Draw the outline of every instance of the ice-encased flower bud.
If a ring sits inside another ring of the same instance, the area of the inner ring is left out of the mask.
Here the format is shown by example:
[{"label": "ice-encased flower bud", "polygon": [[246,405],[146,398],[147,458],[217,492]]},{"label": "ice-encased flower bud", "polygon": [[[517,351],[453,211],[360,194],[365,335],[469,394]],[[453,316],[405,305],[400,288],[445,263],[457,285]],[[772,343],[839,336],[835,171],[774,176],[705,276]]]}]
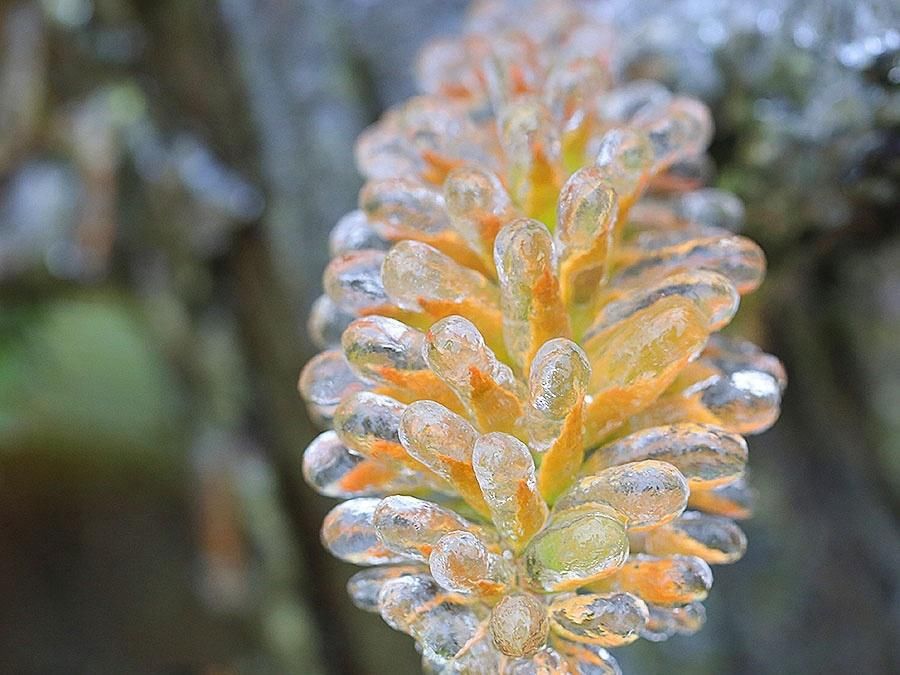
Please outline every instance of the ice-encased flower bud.
[{"label": "ice-encased flower bud", "polygon": [[556,272],[557,264],[552,237],[544,224],[536,220],[523,218],[511,221],[501,229],[494,243],[494,261],[499,282],[503,317],[503,337],[510,357],[520,371],[527,372],[531,360],[541,345],[548,339],[570,335],[568,317],[561,301],[559,283]]},{"label": "ice-encased flower bud", "polygon": [[613,514],[604,510],[586,510],[555,514],[546,527],[530,543],[524,553],[527,574],[531,582],[546,592],[571,590],[613,573],[625,562],[629,551],[629,546],[624,523]]},{"label": "ice-encased flower bud", "polygon": [[498,432],[493,432],[480,437],[476,442],[472,458],[475,474],[491,514],[493,522],[499,533],[516,549],[521,549],[544,524],[548,511],[546,504],[538,492],[534,462],[526,445],[513,436]]},{"label": "ice-encased flower bud", "polygon": [[603,504],[611,507],[626,517],[629,530],[638,530],[656,527],[672,520],[682,514],[687,504],[689,491],[688,482],[678,469],[670,463],[653,460],[645,460],[611,467],[582,478],[555,503],[554,511],[559,512],[580,508],[593,504]]},{"label": "ice-encased flower bud", "polygon": [[490,629],[494,644],[504,655],[514,657],[525,657],[534,655],[545,643],[550,627],[546,608],[543,602],[535,596],[530,594],[521,593],[505,596],[491,611]]},{"label": "ice-encased flower bud", "polygon": [[631,643],[637,639],[649,618],[649,610],[643,600],[629,593],[608,593],[606,594],[582,594],[562,597],[552,603],[549,608],[551,628],[557,635],[573,641],[593,644],[603,647],[616,647]]}]

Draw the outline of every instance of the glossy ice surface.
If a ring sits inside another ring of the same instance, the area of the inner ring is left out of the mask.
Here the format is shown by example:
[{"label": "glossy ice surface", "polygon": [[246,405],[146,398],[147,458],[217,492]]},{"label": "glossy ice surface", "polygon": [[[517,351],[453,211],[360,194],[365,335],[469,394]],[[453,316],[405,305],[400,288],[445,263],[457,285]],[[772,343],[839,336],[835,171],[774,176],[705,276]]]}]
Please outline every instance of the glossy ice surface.
[{"label": "glossy ice surface", "polygon": [[564,0],[533,0],[524,13],[515,2],[475,2],[465,34],[426,46],[418,66],[422,95],[390,110],[358,140],[357,161],[365,180],[358,207],[335,226],[330,243],[333,257],[309,325],[314,340],[325,350],[304,368],[299,388],[313,417],[331,428],[312,442],[303,458],[303,475],[316,491],[345,500],[326,517],[322,542],[340,559],[371,567],[355,575],[347,586],[354,603],[416,639],[426,671],[440,673],[620,673],[610,649],[642,638],[655,641],[700,630],[713,577],[709,565],[733,563],[743,555],[748,540],[734,520],[750,517],[753,495],[744,478],[749,453],[743,435],[765,430],[776,420],[786,379],[779,361],[745,342],[715,334],[733,319],[742,297],[762,283],[766,260],[756,243],[735,233],[744,211],[734,195],[679,179],[678,170],[701,163],[714,129],[705,105],[650,81],[617,82],[610,68],[616,42],[612,30]]}]

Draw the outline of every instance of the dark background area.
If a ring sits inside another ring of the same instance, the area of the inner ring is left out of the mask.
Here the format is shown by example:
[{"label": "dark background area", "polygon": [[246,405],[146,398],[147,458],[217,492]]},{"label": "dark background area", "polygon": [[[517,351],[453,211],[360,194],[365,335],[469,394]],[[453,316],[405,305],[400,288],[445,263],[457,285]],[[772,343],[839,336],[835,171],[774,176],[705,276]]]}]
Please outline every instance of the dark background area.
[{"label": "dark background area", "polygon": [[[458,30],[466,3],[460,1],[302,0],[0,0],[0,671],[7,673],[414,673],[419,665],[410,640],[351,606],[343,588],[352,567],[333,561],[319,545],[318,526],[331,504],[302,484],[300,454],[314,434],[296,391],[297,374],[315,350],[305,336],[305,314],[320,291],[329,228],[357,202],[352,140],[387,107],[413,94],[412,57],[425,38]],[[620,4],[627,76],[652,75],[710,102],[718,129],[712,151],[721,185],[742,195],[747,205],[747,232],[765,247],[771,264],[768,282],[744,303],[736,328],[784,360],[790,380],[781,421],[773,430],[750,440],[752,479],[760,494],[744,561],[717,569],[706,628],[697,636],[615,651],[629,673],[887,673],[900,671],[900,238],[897,226],[900,141],[900,38],[895,3],[712,2]]]}]

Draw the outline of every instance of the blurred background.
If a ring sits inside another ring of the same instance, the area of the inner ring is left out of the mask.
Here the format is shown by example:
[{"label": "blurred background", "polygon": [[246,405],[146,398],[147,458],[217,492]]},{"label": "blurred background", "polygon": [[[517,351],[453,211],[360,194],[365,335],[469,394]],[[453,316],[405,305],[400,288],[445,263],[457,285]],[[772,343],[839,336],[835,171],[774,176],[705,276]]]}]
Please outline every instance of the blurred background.
[{"label": "blurred background", "polygon": [[[318,526],[330,505],[303,485],[299,457],[314,433],[295,390],[297,374],[314,349],[305,336],[305,315],[320,289],[329,228],[356,203],[360,181],[351,159],[353,138],[386,108],[412,94],[411,60],[424,39],[458,30],[466,2],[446,0],[0,0],[0,671],[7,673],[415,673],[419,665],[410,640],[349,605],[343,586],[352,569],[331,559],[319,545]],[[746,232],[762,244],[770,258],[770,280],[741,308],[738,330],[784,359],[790,378],[782,420],[772,431],[750,440],[753,481],[761,494],[745,560],[718,570],[706,627],[698,636],[616,650],[629,673],[900,673],[900,132],[900,6],[893,0],[648,0],[603,2],[620,28],[624,77],[652,76],[710,102],[716,118],[716,184],[737,192],[746,202]]]}]

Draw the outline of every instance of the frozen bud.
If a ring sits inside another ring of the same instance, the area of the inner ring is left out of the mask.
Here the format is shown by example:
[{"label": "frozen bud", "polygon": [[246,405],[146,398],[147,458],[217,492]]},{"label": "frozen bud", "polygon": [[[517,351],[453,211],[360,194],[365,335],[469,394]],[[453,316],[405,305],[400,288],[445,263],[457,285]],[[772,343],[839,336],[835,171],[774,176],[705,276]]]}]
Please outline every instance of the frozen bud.
[{"label": "frozen bud", "polygon": [[606,511],[592,511],[587,510],[555,515],[548,525],[531,542],[524,553],[527,574],[535,585],[547,592],[571,590],[612,573],[623,564],[628,555],[629,547],[624,524],[612,514]]},{"label": "frozen bud", "polygon": [[607,594],[585,594],[562,597],[551,604],[549,610],[551,628],[555,634],[572,641],[595,644],[604,647],[616,647],[628,644],[636,640],[648,619],[648,607],[640,598],[628,593],[609,593]]},{"label": "frozen bud", "polygon": [[499,429],[512,432],[522,412],[515,378],[510,368],[498,360],[475,325],[467,319],[453,315],[436,322],[427,333],[425,357],[430,367],[458,396],[464,402],[477,426],[482,429]]},{"label": "frozen bud", "polygon": [[321,538],[324,545],[334,556],[344,561],[360,565],[378,565],[402,562],[408,562],[409,558],[387,549],[383,544],[376,533],[373,521],[373,514],[380,500],[376,498],[359,498],[346,501],[333,508],[324,519],[321,532]]},{"label": "frozen bud", "polygon": [[531,101],[521,101],[507,106],[501,111],[499,121],[501,146],[505,155],[507,182],[513,199],[526,215],[547,222],[552,222],[554,205],[561,181],[561,143],[549,112],[539,103]]},{"label": "frozen bud", "polygon": [[617,661],[607,650],[602,647],[588,643],[572,642],[561,638],[554,640],[554,645],[568,658],[577,662],[579,675],[624,675]]},{"label": "frozen bud", "polygon": [[712,573],[707,563],[701,559],[693,556],[684,556],[678,555],[662,558],[645,555],[638,555],[632,557],[611,576],[591,585],[591,590],[616,591],[633,593],[649,604],[671,607],[705,599],[712,584]]},{"label": "frozen bud", "polygon": [[721,228],[733,232],[739,231],[744,224],[745,210],[742,201],[734,194],[724,190],[713,188],[705,188],[685,193],[680,198],[677,205],[677,214],[685,220],[705,226]]},{"label": "frozen bud", "polygon": [[646,460],[612,467],[581,479],[559,499],[554,508],[556,513],[593,504],[606,504],[627,518],[627,525],[630,530],[639,530],[657,526],[678,517],[686,508],[689,490],[687,480],[673,465],[655,460]]},{"label": "frozen bud", "polygon": [[331,257],[336,257],[350,252],[369,249],[376,250],[387,250],[390,244],[375,230],[364,212],[360,210],[354,210],[342,217],[330,232],[329,241],[329,246]]},{"label": "frozen bud", "polygon": [[526,445],[513,436],[498,432],[493,432],[480,437],[475,445],[472,458],[475,474],[489,508],[495,526],[503,538],[509,541],[514,548],[521,549],[544,524],[548,511],[546,504],[538,492],[534,462]]},{"label": "frozen bud", "polygon": [[441,193],[414,180],[406,178],[392,178],[384,180],[370,181],[361,190],[359,198],[360,207],[376,230],[387,240],[406,238],[416,239],[422,236],[430,236],[438,234],[448,228],[449,224],[444,208],[444,201]]},{"label": "frozen bud", "polygon": [[425,343],[424,334],[399,321],[384,316],[371,316],[357,319],[351,323],[343,334],[341,341],[345,356],[350,364],[361,377],[376,382],[394,382],[398,379],[395,375],[407,371],[419,371],[427,368],[422,352]]},{"label": "frozen bud", "polygon": [[334,416],[337,406],[347,397],[366,388],[366,384],[360,380],[350,367],[340,350],[328,350],[317,355],[307,363],[300,375],[298,387],[300,393],[307,405],[313,418],[321,423],[327,423]]},{"label": "frozen bud", "polygon": [[416,66],[416,80],[421,90],[431,94],[440,94],[462,98],[477,96],[484,93],[484,85],[472,63],[466,42],[455,39],[435,39],[428,43],[419,54]]},{"label": "frozen bud", "polygon": [[420,574],[402,575],[385,581],[381,586],[377,602],[382,618],[393,629],[410,634],[412,626],[434,601],[442,594],[442,590],[428,574]]},{"label": "frozen bud", "polygon": [[570,665],[559,652],[548,646],[540,648],[532,657],[517,659],[509,662],[503,675],[574,675],[579,671],[574,671]]},{"label": "frozen bud", "polygon": [[[554,423],[557,427],[583,398],[591,373],[591,367],[585,352],[575,343],[563,337],[546,341],[537,353],[531,367],[529,379],[529,394],[530,414],[534,422],[540,421],[549,425]],[[546,442],[553,434],[542,433],[535,427],[535,445],[538,450],[546,447]]]},{"label": "frozen bud", "polygon": [[413,175],[422,171],[423,163],[397,124],[397,116],[389,113],[382,119],[365,129],[357,139],[354,148],[356,163],[360,173],[367,178],[386,178]]},{"label": "frozen bud", "polygon": [[[620,269],[613,280],[613,285],[621,287],[635,287],[648,284],[677,272],[688,272],[701,269],[716,271],[729,279],[742,295],[755,290],[763,280],[766,268],[765,256],[759,246],[751,240],[741,236],[702,236],[662,246],[655,245],[649,235],[642,238],[646,243],[642,250],[629,249],[623,253],[630,256],[632,252],[637,259]],[[672,235],[657,235],[664,238]]]},{"label": "frozen bud", "polygon": [[425,651],[437,659],[452,659],[475,638],[482,619],[472,608],[449,596],[428,575],[411,575],[397,578],[384,583],[378,601],[382,617],[392,628],[412,635]]},{"label": "frozen bud", "polygon": [[747,540],[745,535],[738,525],[728,518],[692,511],[688,511],[678,518],[667,524],[648,533],[644,543],[644,550],[648,553],[660,556],[675,554],[694,555],[712,564],[726,564],[735,562],[741,558],[746,550]]},{"label": "frozen bud", "polygon": [[429,653],[444,659],[454,659],[477,638],[484,619],[482,615],[484,607],[470,606],[456,600],[449,599],[429,608],[412,626],[412,635],[421,646],[424,653]]},{"label": "frozen bud", "polygon": [[450,532],[459,530],[470,531],[476,528],[454,512],[431,502],[408,496],[392,496],[382,499],[374,510],[374,526],[380,539],[389,549],[402,554],[408,559],[412,558],[427,562],[434,546],[441,537]]},{"label": "frozen bud", "polygon": [[324,272],[323,283],[326,294],[344,311],[356,313],[385,305],[388,300],[381,277],[381,269],[385,256],[384,252],[375,250],[362,250],[341,255],[332,259]]},{"label": "frozen bud", "polygon": [[549,73],[544,86],[544,99],[548,108],[559,126],[564,132],[570,132],[582,125],[590,111],[587,103],[609,87],[611,83],[611,75],[605,65],[599,59],[589,57],[572,59],[558,63]]},{"label": "frozen bud", "polygon": [[448,590],[463,593],[475,593],[485,595],[497,593],[504,588],[510,577],[508,566],[500,556],[490,552],[482,541],[469,531],[454,531],[442,536],[435,545],[430,555],[429,562],[432,575],[441,586]]},{"label": "frozen bud", "polygon": [[504,596],[491,612],[490,629],[494,644],[504,655],[512,657],[526,657],[534,655],[546,642],[549,632],[549,623],[546,607],[542,601],[533,595],[523,593]]},{"label": "frozen bud", "polygon": [[618,197],[600,169],[589,167],[577,171],[567,180],[560,193],[557,212],[556,245],[560,260],[560,281],[563,300],[567,305],[584,304],[592,299],[599,285],[608,274],[610,248],[612,236],[618,213]]},{"label": "frozen bud", "polygon": [[746,370],[758,371],[768,375],[775,381],[780,391],[784,390],[787,384],[787,377],[784,367],[777,357],[764,352],[751,342],[736,339],[719,335],[712,337],[707,347],[704,351],[703,358],[724,372],[730,374]]},{"label": "frozen bud", "polygon": [[675,296],[683,297],[695,303],[699,310],[708,318],[707,327],[709,331],[719,330],[728,324],[737,312],[740,301],[740,295],[731,281],[726,277],[716,272],[705,270],[675,273],[652,282],[647,285],[633,288],[603,306],[594,322],[584,335],[587,340],[633,315],[635,313],[664,297]]},{"label": "frozen bud", "polygon": [[605,467],[652,459],[672,464],[687,478],[692,489],[696,487],[710,488],[737,480],[743,473],[747,460],[747,444],[741,436],[705,425],[684,423],[675,425],[648,428],[625,437],[596,451],[586,462],[583,471],[586,475],[595,474]]},{"label": "frozen bud", "polygon": [[659,111],[671,100],[671,93],[660,83],[650,80],[635,80],[618,87],[606,93],[598,99],[598,108],[600,116],[604,119],[613,122],[628,122],[638,113],[644,111]]},{"label": "frozen bud", "polygon": [[321,295],[313,304],[307,322],[307,330],[313,343],[320,349],[329,349],[340,345],[342,333],[355,317],[353,314],[342,309],[330,298],[326,295]]},{"label": "frozen bud", "polygon": [[500,285],[503,319],[503,336],[510,356],[519,368],[525,370],[538,347],[546,340],[569,333],[568,318],[560,298],[559,282],[556,275],[556,261],[552,237],[544,224],[532,219],[522,218],[510,222],[501,229],[494,243],[494,260]]},{"label": "frozen bud", "polygon": [[480,166],[464,166],[453,170],[448,175],[443,186],[443,194],[448,215],[452,224],[473,250],[479,252],[486,260],[490,259],[495,237],[503,222],[513,216],[514,210],[510,199],[498,176],[494,173]]},{"label": "frozen bud", "polygon": [[758,433],[767,429],[774,423],[780,413],[781,390],[776,380],[769,374],[762,371],[748,369],[722,374],[685,391],[685,395],[700,394],[700,401],[716,418],[723,427],[745,434]]},{"label": "frozen bud", "polygon": [[362,610],[370,612],[379,612],[378,597],[383,586],[390,580],[411,575],[421,574],[425,571],[421,566],[411,565],[396,565],[398,566],[375,567],[365,569],[353,575],[347,582],[348,593],[354,605]]},{"label": "frozen bud", "polygon": [[448,256],[427,244],[410,240],[404,240],[394,245],[385,258],[382,270],[384,287],[391,300],[404,309],[427,312],[441,303],[484,303],[490,306],[497,306],[497,291],[483,275],[461,265]]},{"label": "frozen bud", "polygon": [[357,466],[363,460],[362,456],[351,451],[343,445],[334,431],[326,431],[315,438],[304,451],[302,463],[303,476],[308,484],[321,494],[333,497],[344,497],[353,496],[352,492],[344,489],[341,485],[341,480]]},{"label": "frozen bud", "polygon": [[708,338],[707,319],[693,302],[681,297],[674,296],[663,298],[586,342],[584,347],[592,362],[591,399],[585,406],[586,443],[595,444],[623,423],[628,416],[639,412],[652,404],[669,386],[683,369],[700,353]]},{"label": "frozen bud", "polygon": [[656,106],[644,108],[633,119],[634,124],[647,132],[654,150],[656,171],[661,171],[674,163],[703,153],[711,141],[713,133],[713,122],[708,108],[697,100],[685,97],[674,97],[664,106]]},{"label": "frozen bud", "polygon": [[434,401],[420,400],[411,403],[401,417],[399,431],[400,441],[409,454],[447,481],[465,501],[482,514],[487,515],[488,511],[472,467],[472,452],[479,434],[467,420]]},{"label": "frozen bud", "polygon": [[732,483],[708,489],[698,488],[692,489],[689,498],[689,506],[693,509],[738,520],[749,518],[752,514],[755,497],[755,491],[751,489],[744,478],[740,478]]},{"label": "frozen bud", "polygon": [[406,406],[390,397],[369,392],[361,392],[345,398],[337,408],[334,418],[334,428],[338,436],[346,446],[366,456],[376,456],[387,451],[386,445],[399,446],[398,430],[400,417]]},{"label": "frozen bud", "polygon": [[691,635],[699,631],[706,621],[706,610],[700,602],[693,602],[683,606],[669,607],[662,607],[654,605],[649,605],[649,618],[644,628],[641,632],[641,637],[653,642],[663,641],[675,635]]},{"label": "frozen bud", "polygon": [[588,150],[594,158],[594,167],[607,184],[612,187],[625,206],[629,205],[635,200],[645,184],[654,161],[653,149],[647,136],[639,130],[629,127],[615,127],[605,131],[603,135],[590,145]]},{"label": "frozen bud", "polygon": [[434,323],[426,335],[427,346],[425,353],[426,360],[431,368],[466,400],[471,398],[471,372],[474,368],[497,382],[503,386],[511,386],[514,382],[514,377],[510,369],[499,361],[487,345],[482,335],[474,324],[461,316],[451,316]]},{"label": "frozen bud", "polygon": [[[698,396],[700,401],[716,418],[723,427],[741,433],[758,433],[767,429],[775,422],[780,413],[781,396],[786,382],[783,368],[776,358],[762,352],[748,343],[733,343],[720,338],[710,345],[698,363],[710,366],[717,375],[699,382],[683,391],[682,395],[687,397]],[[739,345],[747,348],[742,354]]]},{"label": "frozen bud", "polygon": [[584,446],[582,434],[583,422],[583,402],[591,370],[587,357],[578,345],[564,337],[545,342],[535,357],[530,370],[528,400],[524,422],[532,450],[542,454],[538,481],[541,494],[551,503],[568,487],[575,478],[583,460]]}]

